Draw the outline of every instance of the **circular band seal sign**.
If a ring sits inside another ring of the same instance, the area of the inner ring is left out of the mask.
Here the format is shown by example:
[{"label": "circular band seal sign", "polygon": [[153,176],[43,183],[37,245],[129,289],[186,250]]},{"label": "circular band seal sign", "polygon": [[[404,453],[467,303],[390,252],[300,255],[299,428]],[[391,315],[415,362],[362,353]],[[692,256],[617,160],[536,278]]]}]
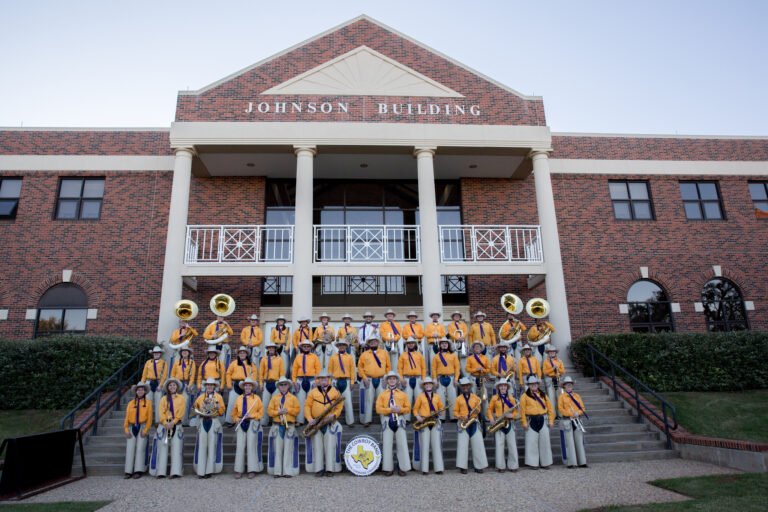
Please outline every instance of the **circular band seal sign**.
[{"label": "circular band seal sign", "polygon": [[379,444],[371,437],[362,435],[354,438],[347,444],[344,454],[345,465],[350,472],[358,476],[367,476],[373,474],[380,466],[382,459],[382,453]]}]

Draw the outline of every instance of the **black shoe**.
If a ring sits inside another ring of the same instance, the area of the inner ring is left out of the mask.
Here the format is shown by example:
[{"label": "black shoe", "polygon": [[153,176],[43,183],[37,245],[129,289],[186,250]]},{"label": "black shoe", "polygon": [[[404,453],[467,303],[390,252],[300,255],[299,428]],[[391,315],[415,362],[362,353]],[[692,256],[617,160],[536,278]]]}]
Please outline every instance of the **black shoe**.
[{"label": "black shoe", "polygon": [[460,469],[460,473],[463,474],[467,474],[468,470],[467,472],[467,469]]},{"label": "black shoe", "polygon": [[135,472],[132,476],[133,479],[138,479],[142,477],[143,475],[143,473],[139,472]]},{"label": "black shoe", "polygon": [[394,472],[395,471],[385,471],[384,474],[384,476],[389,477],[393,476]]},{"label": "black shoe", "polygon": [[332,477],[334,476],[333,472],[329,471],[326,471],[325,474],[326,477]]},{"label": "black shoe", "polygon": [[423,477],[424,476],[428,476],[430,474],[427,472],[422,472]]},{"label": "black shoe", "polygon": [[574,465],[570,465],[566,467],[568,467],[568,469],[574,469],[578,468]]},{"label": "black shoe", "polygon": [[[180,475],[172,475],[168,478],[171,479],[175,479],[180,478]],[[206,475],[206,479],[207,478],[211,475]]]},{"label": "black shoe", "polygon": [[258,475],[254,472],[249,472],[248,474],[248,478],[251,479],[255,478]]},{"label": "black shoe", "polygon": [[528,466],[527,465],[528,469],[533,470],[539,470],[539,467],[532,466]]},{"label": "black shoe", "polygon": [[543,466],[542,469],[547,470],[551,469],[550,468],[550,466]]},{"label": "black shoe", "polygon": [[133,478],[133,474],[129,473],[125,473],[124,475],[124,479],[129,479]]},{"label": "black shoe", "polygon": [[397,475],[403,477],[406,476],[406,472],[402,471],[403,470],[398,469],[397,473],[399,474]]},{"label": "black shoe", "polygon": [[315,474],[316,477],[323,477],[325,473],[325,472],[323,469]]},{"label": "black shoe", "polygon": [[434,474],[438,475],[442,475],[443,473],[443,471],[438,471]]},{"label": "black shoe", "polygon": [[157,478],[162,479],[166,478],[166,475],[157,475]]},{"label": "black shoe", "polygon": [[474,472],[480,474],[484,473],[484,470],[482,469],[474,469]]},{"label": "black shoe", "polygon": [[504,473],[505,471],[505,469],[497,469],[497,472],[500,473]]},{"label": "black shoe", "polygon": [[512,472],[513,473],[517,473],[518,471],[518,469],[509,469],[508,471]]},{"label": "black shoe", "polygon": [[584,465],[581,465],[578,467],[582,468],[586,468],[590,467],[586,464],[582,464]]}]

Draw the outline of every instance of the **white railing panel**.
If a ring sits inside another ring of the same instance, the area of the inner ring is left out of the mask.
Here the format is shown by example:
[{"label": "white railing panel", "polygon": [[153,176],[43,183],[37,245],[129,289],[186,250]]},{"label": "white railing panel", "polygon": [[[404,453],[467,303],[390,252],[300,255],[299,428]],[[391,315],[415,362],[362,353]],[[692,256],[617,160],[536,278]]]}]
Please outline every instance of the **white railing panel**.
[{"label": "white railing panel", "polygon": [[441,225],[440,230],[440,249],[441,261],[445,263],[499,262],[539,263],[543,261],[539,226],[495,225]]},{"label": "white railing panel", "polygon": [[314,262],[380,263],[407,262],[420,262],[419,226],[387,225],[314,225]]},{"label": "white railing panel", "polygon": [[290,263],[293,259],[293,226],[253,225],[221,225],[217,226],[189,225],[187,231],[185,257],[185,264],[214,263]]}]

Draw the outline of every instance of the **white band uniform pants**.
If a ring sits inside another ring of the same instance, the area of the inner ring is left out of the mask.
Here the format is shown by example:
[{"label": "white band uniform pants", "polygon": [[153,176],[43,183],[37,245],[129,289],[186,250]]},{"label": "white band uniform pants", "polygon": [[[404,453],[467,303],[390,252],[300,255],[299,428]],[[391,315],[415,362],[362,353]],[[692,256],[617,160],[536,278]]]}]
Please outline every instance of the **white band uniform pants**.
[{"label": "white band uniform pants", "polygon": [[574,425],[570,418],[565,418],[560,421],[561,433],[564,440],[563,454],[564,462],[567,466],[583,465],[587,464],[584,443],[584,433]]},{"label": "white band uniform pants", "polygon": [[[340,393],[344,398],[344,407],[345,421],[348,426],[354,425],[354,412],[352,404],[352,394],[351,387],[352,385],[350,379],[340,379],[343,383],[344,390]],[[338,390],[340,389],[339,384],[340,384],[339,380],[334,380],[332,384]]]},{"label": "white band uniform pants", "polygon": [[435,473],[444,471],[444,466],[442,450],[442,436],[443,428],[439,419],[437,423],[433,428],[426,427],[419,431],[414,431],[414,437],[413,464],[414,468],[422,472],[429,472],[430,460],[430,455],[432,458],[432,462]]},{"label": "white band uniform pants", "polygon": [[270,429],[268,445],[268,460],[267,471],[269,475],[284,476],[297,476],[299,473],[299,441],[298,434],[294,425],[289,425],[284,427],[274,423]]},{"label": "white band uniform pants", "polygon": [[[510,425],[506,433],[503,428],[494,434],[495,438],[495,467],[498,469],[519,469],[518,451],[516,441],[516,435],[514,425],[510,419]],[[505,449],[506,451],[506,461],[505,458]]]},{"label": "white band uniform pants", "polygon": [[557,396],[555,390],[553,379],[549,377],[544,377],[544,381],[548,397],[551,404],[556,407],[557,401]]},{"label": "white band uniform pants", "polygon": [[299,387],[298,393],[296,395],[298,399],[300,406],[300,411],[296,419],[298,424],[302,424],[305,422],[304,413],[304,408],[307,396],[312,387],[314,383],[314,378],[310,377],[299,377],[297,380]]},{"label": "white band uniform pants", "polygon": [[[454,419],[453,410],[457,395],[456,388],[454,384],[454,377],[452,376],[438,376],[437,378],[438,386],[436,391],[447,408],[449,418]],[[445,412],[441,413],[441,419],[445,418]],[[447,385],[443,382],[447,379]]]},{"label": "white band uniform pants", "polygon": [[389,425],[390,415],[381,416],[382,428],[382,470],[386,472],[394,470],[394,449],[393,444],[396,444],[396,450],[399,470],[406,472],[411,470],[411,462],[408,450],[407,434],[404,420],[401,416],[395,432]]},{"label": "white band uniform pants", "polygon": [[195,471],[198,476],[203,476],[221,472],[223,468],[223,431],[220,418],[202,418],[198,418],[197,435],[193,459],[193,463]]},{"label": "white band uniform pants", "polygon": [[183,427],[180,425],[176,425],[175,431],[166,445],[165,441],[167,433],[165,425],[158,425],[152,448],[150,462],[150,474],[153,476],[167,476],[169,450],[170,452],[171,463],[170,476],[182,476],[183,472],[183,438],[184,440]]},{"label": "white band uniform pants", "polygon": [[261,472],[263,468],[262,454],[263,432],[259,418],[242,422],[237,428],[236,433],[236,448],[234,470],[237,473],[242,473],[247,471],[249,473]]},{"label": "white band uniform pants", "polygon": [[[413,408],[414,402],[420,391],[421,377],[417,376],[405,376],[403,380],[405,384],[404,392],[406,393],[411,408]],[[406,421],[411,421],[411,413],[402,415]]]},{"label": "white band uniform pants", "polygon": [[132,436],[127,439],[126,448],[125,473],[128,474],[146,472],[147,468],[148,455],[147,446],[147,437],[142,437],[141,433],[143,430],[144,426],[140,425],[138,433],[134,434],[136,430],[133,425],[129,425],[129,432]]},{"label": "white band uniform pants", "polygon": [[374,410],[374,405],[376,400],[383,390],[384,386],[384,377],[379,378],[368,378],[369,382],[367,387],[361,387],[362,400],[361,401],[361,422],[365,424],[371,423],[372,421]]},{"label": "white band uniform pants", "polygon": [[530,425],[525,434],[525,465],[536,467],[542,466],[543,467],[553,464],[550,437],[550,431],[547,418],[545,419],[539,432],[536,432]]},{"label": "white band uniform pants", "polygon": [[338,421],[334,421],[331,425],[328,425],[319,430],[309,438],[305,439],[305,462],[307,472],[316,473],[323,471],[340,472],[342,468],[341,435],[342,437],[342,426]]},{"label": "white band uniform pants", "polygon": [[266,381],[265,379],[262,391],[261,398],[264,410],[263,418],[262,416],[261,421],[261,425],[268,425],[269,419],[268,410],[268,406],[271,400],[272,396],[277,390],[276,385],[276,381]]},{"label": "white band uniform pants", "polygon": [[478,421],[466,429],[462,429],[457,425],[458,431],[456,464],[459,469],[468,469],[468,458],[470,446],[472,453],[473,469],[484,469],[488,466],[483,435]]}]

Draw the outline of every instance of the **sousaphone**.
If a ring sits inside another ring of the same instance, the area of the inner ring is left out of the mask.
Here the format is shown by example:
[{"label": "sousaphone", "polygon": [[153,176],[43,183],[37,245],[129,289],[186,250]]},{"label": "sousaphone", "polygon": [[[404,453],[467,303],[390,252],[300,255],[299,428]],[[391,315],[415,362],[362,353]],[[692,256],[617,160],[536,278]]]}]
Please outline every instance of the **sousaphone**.
[{"label": "sousaphone", "polygon": [[[509,314],[518,315],[522,313],[524,306],[522,299],[517,295],[510,293],[506,293],[501,296],[500,301],[502,308]],[[512,344],[518,341],[522,334],[519,326],[512,332],[510,338],[504,338],[501,334],[503,325],[499,328],[498,337],[499,339]]]},{"label": "sousaphone", "polygon": [[[193,301],[184,299],[177,302],[174,306],[174,313],[181,321],[190,321],[197,317],[199,310],[197,304]],[[175,344],[169,342],[168,345],[172,350],[180,350],[189,346],[194,336],[194,332],[191,328],[179,341],[179,343]]]},{"label": "sousaphone", "polygon": [[[532,298],[526,305],[526,311],[529,316],[535,319],[542,319],[548,316],[550,311],[550,306],[547,300],[540,298]],[[528,340],[528,344],[532,346],[537,346],[548,343],[552,334],[548,327],[544,326],[539,332],[541,337],[534,341]]]},{"label": "sousaphone", "polygon": [[[225,317],[230,316],[235,310],[235,302],[233,298],[226,294],[221,293],[213,296],[209,304],[210,309],[215,315]],[[214,339],[205,341],[209,345],[218,345],[226,342],[229,335],[225,330],[221,335]],[[212,324],[216,324],[215,320]]]}]

